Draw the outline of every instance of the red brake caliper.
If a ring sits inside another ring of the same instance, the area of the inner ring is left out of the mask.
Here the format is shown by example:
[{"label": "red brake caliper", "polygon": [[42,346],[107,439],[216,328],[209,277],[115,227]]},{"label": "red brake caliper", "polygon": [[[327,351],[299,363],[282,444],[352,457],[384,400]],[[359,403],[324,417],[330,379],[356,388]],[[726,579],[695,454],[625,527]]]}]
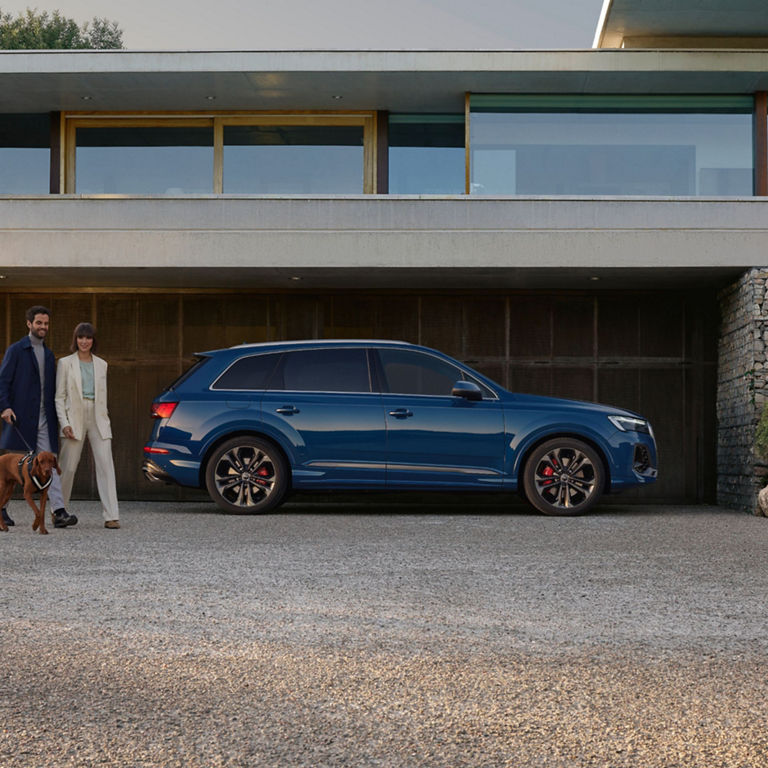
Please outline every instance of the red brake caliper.
[{"label": "red brake caliper", "polygon": [[[270,476],[270,471],[264,466],[257,468],[256,475],[261,478],[265,478]],[[267,484],[260,480],[259,485],[265,485]]]},{"label": "red brake caliper", "polygon": [[[546,466],[541,473],[544,477],[551,478],[554,474],[554,469],[550,466]],[[550,485],[555,481],[550,479],[544,482],[543,485]]]}]

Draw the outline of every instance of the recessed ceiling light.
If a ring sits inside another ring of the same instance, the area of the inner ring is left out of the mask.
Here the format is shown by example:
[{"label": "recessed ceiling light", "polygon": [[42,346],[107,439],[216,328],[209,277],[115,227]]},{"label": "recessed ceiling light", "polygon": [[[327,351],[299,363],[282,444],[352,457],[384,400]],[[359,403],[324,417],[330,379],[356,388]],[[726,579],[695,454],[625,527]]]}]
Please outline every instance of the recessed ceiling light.
[{"label": "recessed ceiling light", "polygon": [[204,98],[209,101],[214,101],[216,100],[216,96],[212,95],[209,95]]},{"label": "recessed ceiling light", "polygon": [[295,281],[301,281],[303,277],[299,276],[292,276],[291,275],[290,280]]},{"label": "recessed ceiling light", "polygon": [[82,97],[81,95],[81,100],[85,101],[89,101],[93,99],[93,97],[89,95],[83,95]]},{"label": "recessed ceiling light", "polygon": [[343,99],[343,96],[341,95],[333,95],[332,98],[334,100],[339,100]]},{"label": "recessed ceiling light", "polygon": [[590,281],[599,281],[600,279],[600,277],[598,276],[592,276],[588,279],[590,279]]}]

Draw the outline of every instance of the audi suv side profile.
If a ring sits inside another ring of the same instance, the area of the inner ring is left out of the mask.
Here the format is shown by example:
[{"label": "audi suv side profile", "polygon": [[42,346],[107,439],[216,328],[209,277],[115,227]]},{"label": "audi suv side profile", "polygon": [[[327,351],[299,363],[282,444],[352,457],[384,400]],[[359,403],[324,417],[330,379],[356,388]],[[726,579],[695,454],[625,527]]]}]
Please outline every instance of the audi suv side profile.
[{"label": "audi suv side profile", "polygon": [[433,349],[400,341],[314,341],[249,344],[197,354],[195,364],[152,403],[153,430],[144,448],[143,471],[148,479],[206,489],[218,506],[232,513],[263,513],[278,507],[292,490],[423,490],[520,492],[538,511],[551,515],[573,515],[589,511],[602,496],[657,479],[657,452],[651,424],[637,413],[605,405],[510,392],[469,367]]}]

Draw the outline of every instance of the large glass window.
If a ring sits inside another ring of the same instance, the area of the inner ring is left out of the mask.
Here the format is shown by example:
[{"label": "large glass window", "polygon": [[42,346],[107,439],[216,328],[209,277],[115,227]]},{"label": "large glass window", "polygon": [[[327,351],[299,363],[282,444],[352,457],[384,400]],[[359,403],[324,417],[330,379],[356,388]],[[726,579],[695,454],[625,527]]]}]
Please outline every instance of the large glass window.
[{"label": "large glass window", "polygon": [[50,118],[48,114],[0,114],[0,193],[21,194],[47,194],[50,190]]},{"label": "large glass window", "polygon": [[748,196],[753,190],[752,97],[623,96],[554,97],[550,96],[475,96],[470,98],[470,193],[481,194],[561,195],[601,195]]},{"label": "large glass window", "polygon": [[375,122],[373,113],[242,114],[220,115],[95,117],[73,113],[66,116],[65,188],[68,193],[103,194],[174,194],[207,193],[280,194],[361,194],[375,191]]},{"label": "large glass window", "polygon": [[465,190],[465,115],[407,114],[391,114],[389,120],[389,192],[393,194],[463,194]]},{"label": "large glass window", "polygon": [[342,126],[224,125],[223,191],[229,193],[304,193],[359,194],[364,191],[363,149],[364,135],[362,126]]},{"label": "large glass window", "polygon": [[189,125],[164,127],[127,126],[78,127],[76,142],[76,192],[84,194],[164,194],[213,193],[213,127]]}]

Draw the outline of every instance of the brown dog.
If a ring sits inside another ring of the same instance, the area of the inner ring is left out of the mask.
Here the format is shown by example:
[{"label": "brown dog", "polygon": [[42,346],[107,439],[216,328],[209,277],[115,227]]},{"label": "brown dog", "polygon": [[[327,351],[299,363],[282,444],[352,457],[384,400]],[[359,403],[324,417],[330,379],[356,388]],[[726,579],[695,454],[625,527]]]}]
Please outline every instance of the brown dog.
[{"label": "brown dog", "polygon": [[[16,453],[8,453],[0,456],[0,507],[5,507],[9,500],[17,483],[22,485],[24,497],[35,513],[33,531],[39,529],[40,534],[48,534],[44,520],[45,505],[47,500],[49,483],[54,469],[61,475],[56,456],[52,453],[47,451],[43,451],[23,462],[26,454]],[[40,504],[39,508],[35,505],[34,496],[41,488]],[[9,527],[0,519],[0,530],[7,531]]]}]

